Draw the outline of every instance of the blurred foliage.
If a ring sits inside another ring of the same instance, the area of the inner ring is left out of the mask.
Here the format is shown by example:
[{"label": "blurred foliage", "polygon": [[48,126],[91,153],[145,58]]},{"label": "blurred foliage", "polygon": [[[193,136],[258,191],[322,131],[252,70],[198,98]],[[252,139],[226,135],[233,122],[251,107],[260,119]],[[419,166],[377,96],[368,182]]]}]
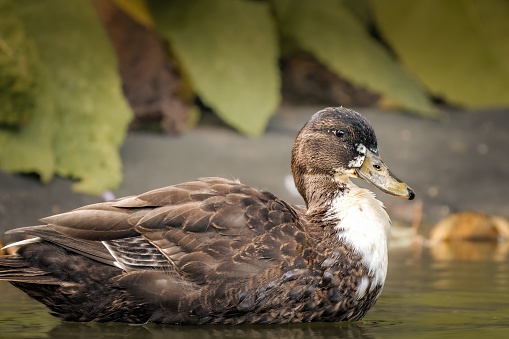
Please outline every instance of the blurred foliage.
[{"label": "blurred foliage", "polygon": [[[19,35],[30,36],[30,47],[35,52],[24,55],[29,59],[25,64],[32,64],[31,74],[34,80],[29,92],[34,101],[30,119],[22,128],[0,128],[0,167],[6,171],[35,172],[47,183],[55,173],[80,180],[74,186],[77,191],[96,194],[117,187],[121,181],[121,164],[118,149],[124,137],[131,113],[122,95],[113,51],[91,5],[85,0],[68,1],[64,0],[54,1],[45,0],[16,2],[7,0],[2,0],[1,4],[10,6],[12,21],[16,22]],[[13,114],[3,107],[0,116],[8,116]],[[4,40],[4,44],[14,49],[15,46]]]},{"label": "blurred foliage", "polygon": [[389,3],[382,0],[372,0],[373,11],[381,32],[404,63],[422,82],[430,92],[452,103],[470,107],[482,107],[505,106],[509,104],[509,0],[464,0],[442,1],[438,0],[416,1],[396,0]]},{"label": "blurred foliage", "polygon": [[[430,96],[441,98],[447,103],[469,107],[498,107],[508,105],[509,66],[507,37],[509,33],[509,4],[506,0],[396,1],[368,0],[322,0],[312,1],[270,0],[261,1],[243,0],[112,0],[118,7],[143,26],[158,32],[168,44],[168,53],[175,57],[186,87],[227,123],[246,135],[257,136],[263,132],[270,117],[281,100],[280,58],[303,52],[311,55],[338,75],[360,88],[365,88],[381,96],[380,105],[390,104],[406,111],[426,116],[437,115]],[[121,169],[118,148],[123,139],[131,114],[121,93],[121,86],[112,48],[88,0],[30,0],[22,1],[0,0],[0,168],[8,171],[37,172],[46,183],[55,174],[72,177],[80,181],[74,186],[79,191],[93,193],[115,188],[120,183]]]},{"label": "blurred foliage", "polygon": [[272,19],[268,3],[247,1],[201,0],[177,1],[154,0],[149,3],[156,23],[156,27],[169,42],[174,53],[182,65],[197,94],[209,106],[226,122],[245,134],[255,136],[262,134],[270,115],[275,111],[280,100],[280,80],[278,66],[278,45],[276,29]]},{"label": "blurred foliage", "polygon": [[23,28],[23,24],[15,14],[11,1],[0,1],[0,13],[2,13],[2,18],[0,22],[0,105],[0,124],[12,127],[19,127],[24,125],[29,121],[32,116],[35,102],[34,91],[35,80],[33,75],[36,67],[35,62],[37,58],[34,43],[26,34]]},{"label": "blurred foliage", "polygon": [[434,111],[425,92],[400,66],[384,47],[369,35],[366,29],[340,0],[320,0],[318,7],[316,2],[306,1],[297,2],[290,0],[272,0],[283,36],[293,39],[299,48],[312,54],[335,72],[358,86],[364,87],[388,97],[406,108],[418,113],[432,114]]},{"label": "blurred foliage", "polygon": [[136,21],[145,26],[150,27],[154,25],[146,0],[112,0],[116,5],[127,13]]}]

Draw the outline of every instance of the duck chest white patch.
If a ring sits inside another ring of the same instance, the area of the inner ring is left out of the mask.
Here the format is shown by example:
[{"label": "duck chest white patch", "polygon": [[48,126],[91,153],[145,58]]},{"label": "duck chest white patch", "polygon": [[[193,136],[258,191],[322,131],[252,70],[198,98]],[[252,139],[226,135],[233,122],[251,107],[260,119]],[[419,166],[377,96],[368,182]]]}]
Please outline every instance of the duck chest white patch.
[{"label": "duck chest white patch", "polygon": [[[347,188],[342,195],[338,195],[331,203],[330,208],[326,215],[325,220],[334,220],[338,222],[335,228],[339,240],[348,245],[359,255],[373,277],[369,290],[370,291],[378,285],[383,285],[387,274],[388,258],[387,248],[390,236],[390,219],[381,202],[375,198],[375,194],[368,190],[360,188],[349,181]],[[366,293],[367,281],[359,287],[359,291],[362,295]]]}]

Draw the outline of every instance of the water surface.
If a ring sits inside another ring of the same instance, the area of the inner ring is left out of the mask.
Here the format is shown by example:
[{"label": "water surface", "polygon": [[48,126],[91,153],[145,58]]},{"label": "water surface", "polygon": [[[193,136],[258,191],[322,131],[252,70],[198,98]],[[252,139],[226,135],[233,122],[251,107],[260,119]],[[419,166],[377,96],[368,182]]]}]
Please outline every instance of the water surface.
[{"label": "water surface", "polygon": [[196,326],[130,325],[125,324],[73,323],[62,322],[50,315],[45,307],[34,301],[7,283],[0,282],[0,338],[153,338],[198,339],[217,338],[400,338],[471,338],[509,337],[509,266],[507,262],[509,249],[509,244],[466,244],[460,245],[445,245],[422,249],[390,249],[389,275],[382,295],[375,306],[360,323],[321,323],[286,325]]}]

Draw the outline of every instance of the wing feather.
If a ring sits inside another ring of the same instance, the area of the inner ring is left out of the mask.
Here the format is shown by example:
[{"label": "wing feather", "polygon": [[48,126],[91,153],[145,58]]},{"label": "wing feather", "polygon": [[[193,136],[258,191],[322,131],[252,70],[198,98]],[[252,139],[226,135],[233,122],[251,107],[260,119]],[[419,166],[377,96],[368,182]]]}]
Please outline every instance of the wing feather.
[{"label": "wing feather", "polygon": [[139,195],[87,206],[76,210],[43,219],[55,233],[89,242],[94,241],[110,252],[109,257],[114,257],[118,266],[130,272],[150,269],[172,272],[186,281],[200,285],[207,282],[231,279],[248,278],[275,265],[284,265],[299,249],[298,242],[305,241],[305,237],[296,236],[300,229],[298,220],[299,214],[290,206],[269,193],[253,189],[236,181],[217,178],[204,178],[197,181],[162,188]]}]

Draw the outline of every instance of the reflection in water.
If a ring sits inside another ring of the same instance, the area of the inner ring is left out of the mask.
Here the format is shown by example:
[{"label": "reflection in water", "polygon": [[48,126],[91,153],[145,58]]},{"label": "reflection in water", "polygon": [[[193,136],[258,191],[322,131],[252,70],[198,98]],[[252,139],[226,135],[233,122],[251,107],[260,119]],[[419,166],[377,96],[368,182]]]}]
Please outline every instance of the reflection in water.
[{"label": "reflection in water", "polygon": [[440,247],[411,249],[407,248],[391,249],[390,262],[387,282],[379,301],[362,322],[355,324],[321,323],[285,325],[205,326],[180,326],[142,325],[87,323],[66,323],[50,316],[47,309],[7,283],[0,282],[0,337],[13,338],[129,338],[197,338],[201,339],[226,337],[231,338],[416,338],[443,337],[477,338],[490,336],[509,337],[509,285],[508,244],[480,243],[451,244]]},{"label": "reflection in water", "polygon": [[94,337],[123,338],[181,339],[190,338],[210,339],[217,338],[286,338],[290,339],[321,338],[374,338],[373,336],[367,335],[362,327],[355,324],[335,324],[319,323],[286,325],[282,326],[266,325],[244,325],[230,326],[216,325],[194,326],[147,325],[137,326],[122,324],[97,324],[61,323],[49,332],[50,338],[69,338],[71,333],[74,339],[89,339]]},{"label": "reflection in water", "polygon": [[509,242],[477,241],[448,241],[434,243],[430,248],[432,268],[435,273],[432,285],[436,288],[447,288],[452,287],[464,289],[480,288],[482,293],[486,289],[488,280],[490,289],[500,286],[507,286],[509,279],[509,272],[507,262],[509,255]]},{"label": "reflection in water", "polygon": [[466,241],[450,241],[446,242],[438,242],[433,244],[430,248],[430,250],[434,260],[439,261],[456,261],[454,260],[462,261],[466,260],[469,261],[487,261],[491,260],[497,262],[502,262],[507,260],[509,253],[509,242],[505,241],[499,243],[491,241],[482,242]]},{"label": "reflection in water", "polygon": [[392,327],[386,327],[381,331],[377,330],[376,334],[388,334],[392,337],[401,337],[424,338],[441,336],[446,337],[476,338],[490,336],[505,337],[509,336],[509,272],[507,243],[444,243],[442,247],[418,249],[400,249],[391,251],[388,280],[381,297],[371,314],[366,317],[367,321],[374,319],[396,319],[401,322]]}]

